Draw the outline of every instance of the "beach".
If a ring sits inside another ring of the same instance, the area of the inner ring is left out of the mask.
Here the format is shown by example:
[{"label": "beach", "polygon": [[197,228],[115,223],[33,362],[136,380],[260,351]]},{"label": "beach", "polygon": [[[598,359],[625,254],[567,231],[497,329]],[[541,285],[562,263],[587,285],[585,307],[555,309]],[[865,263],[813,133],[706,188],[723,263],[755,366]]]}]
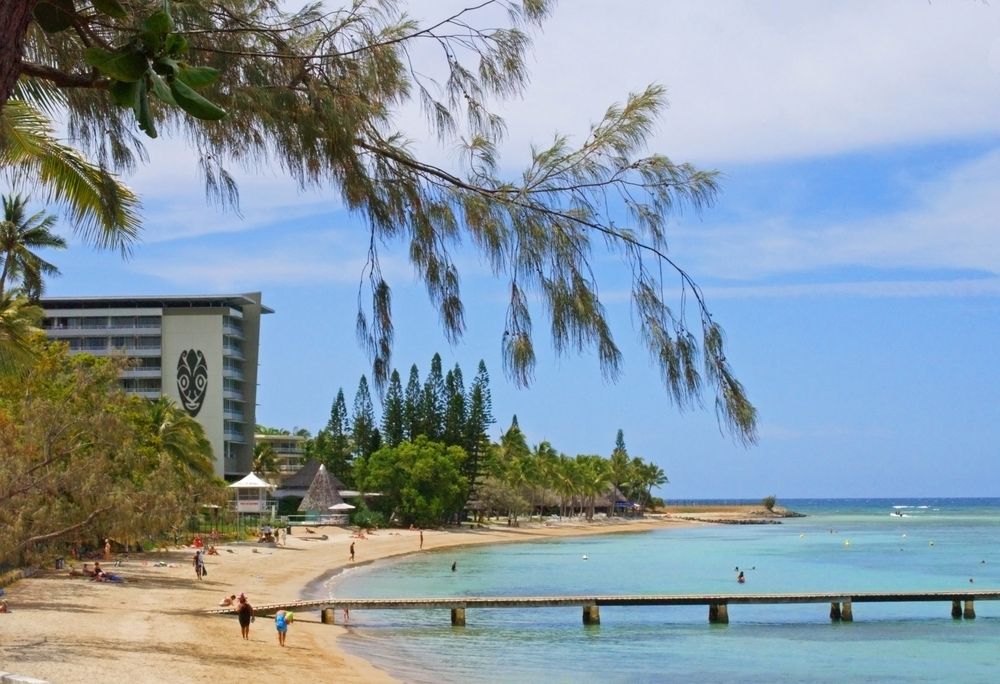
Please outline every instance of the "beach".
[{"label": "beach", "polygon": [[248,676],[289,681],[394,682],[388,674],[338,648],[337,640],[345,631],[344,626],[321,624],[319,611],[297,612],[284,649],[278,646],[272,618],[259,617],[251,627],[249,641],[242,640],[235,616],[205,615],[225,596],[245,592],[251,604],[266,604],[299,599],[308,585],[349,565],[349,547],[355,543],[355,565],[412,553],[426,553],[450,547],[530,541],[540,539],[683,527],[701,523],[669,516],[652,516],[640,519],[526,524],[515,528],[499,526],[424,531],[423,551],[416,530],[381,530],[363,539],[353,537],[351,530],[338,527],[294,528],[284,547],[246,543],[220,546],[220,554],[206,557],[208,576],[198,581],[191,560],[194,549],[184,548],[134,554],[120,566],[105,568],[125,578],[125,583],[94,582],[68,575],[67,571],[44,570],[7,588],[11,613],[0,615],[0,672],[11,672],[53,682],[106,681],[112,678],[138,682],[244,682]]}]

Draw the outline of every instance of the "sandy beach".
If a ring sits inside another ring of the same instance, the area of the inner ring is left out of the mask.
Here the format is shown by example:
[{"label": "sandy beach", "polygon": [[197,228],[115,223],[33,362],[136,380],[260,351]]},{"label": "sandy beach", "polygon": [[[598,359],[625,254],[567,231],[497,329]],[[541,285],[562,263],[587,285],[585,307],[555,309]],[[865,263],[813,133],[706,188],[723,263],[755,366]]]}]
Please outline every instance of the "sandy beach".
[{"label": "sandy beach", "polygon": [[249,675],[258,680],[289,681],[388,682],[395,680],[366,661],[343,652],[336,644],[345,627],[321,624],[319,611],[297,612],[284,649],[278,646],[272,618],[260,617],[251,627],[249,642],[242,640],[235,616],[206,615],[204,611],[215,607],[223,596],[245,592],[253,605],[301,599],[304,588],[311,582],[349,565],[349,544],[355,542],[356,565],[410,553],[427,553],[450,547],[687,526],[700,523],[671,517],[649,517],[637,520],[479,528],[424,530],[424,548],[420,552],[418,531],[381,530],[365,539],[352,538],[350,530],[336,527],[315,528],[314,535],[297,526],[284,547],[250,544],[220,546],[220,555],[207,557],[208,575],[199,582],[191,565],[192,549],[180,549],[135,554],[120,567],[107,568],[127,579],[123,584],[94,582],[52,570],[7,587],[10,614],[0,614],[0,670],[60,683],[125,679],[131,682],[244,682]]}]

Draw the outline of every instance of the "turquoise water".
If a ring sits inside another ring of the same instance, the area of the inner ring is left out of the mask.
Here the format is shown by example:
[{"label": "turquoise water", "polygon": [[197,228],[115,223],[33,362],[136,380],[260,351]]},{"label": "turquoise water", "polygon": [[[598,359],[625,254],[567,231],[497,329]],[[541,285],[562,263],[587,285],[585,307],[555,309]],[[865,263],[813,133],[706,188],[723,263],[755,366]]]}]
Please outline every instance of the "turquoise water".
[{"label": "turquoise water", "polygon": [[[952,620],[949,603],[854,604],[854,623],[830,623],[828,604],[729,606],[730,625],[708,625],[706,607],[601,607],[601,625],[583,627],[579,608],[467,611],[467,627],[451,628],[448,611],[355,611],[342,645],[409,682],[658,682],[662,681],[817,682],[872,681],[943,682],[995,682],[1000,676],[1000,602],[978,601],[975,620]],[[716,526],[429,552],[361,568],[334,578],[329,588],[340,597],[365,597],[486,595],[657,594],[667,593],[946,590],[971,588],[1000,590],[1000,499],[808,500],[781,502],[809,517],[785,520],[783,525]],[[747,584],[735,583],[735,567],[745,570]]]}]

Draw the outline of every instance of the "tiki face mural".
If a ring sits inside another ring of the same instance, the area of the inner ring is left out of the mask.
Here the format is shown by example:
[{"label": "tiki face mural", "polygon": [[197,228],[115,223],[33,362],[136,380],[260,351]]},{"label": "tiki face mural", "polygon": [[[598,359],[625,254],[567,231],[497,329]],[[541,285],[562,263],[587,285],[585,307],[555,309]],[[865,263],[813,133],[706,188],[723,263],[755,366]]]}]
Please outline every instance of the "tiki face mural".
[{"label": "tiki face mural", "polygon": [[177,387],[185,410],[193,417],[197,416],[203,404],[207,390],[208,373],[207,364],[203,353],[199,350],[184,350],[180,355],[177,368]]}]

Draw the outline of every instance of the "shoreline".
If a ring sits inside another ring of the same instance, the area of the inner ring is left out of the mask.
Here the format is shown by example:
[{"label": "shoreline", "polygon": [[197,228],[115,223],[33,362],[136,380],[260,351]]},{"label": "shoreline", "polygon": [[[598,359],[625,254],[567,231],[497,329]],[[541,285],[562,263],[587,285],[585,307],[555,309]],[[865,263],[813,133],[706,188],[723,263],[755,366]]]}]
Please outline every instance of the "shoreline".
[{"label": "shoreline", "polygon": [[[417,531],[383,529],[365,539],[354,538],[349,528],[321,527],[326,540],[297,526],[285,547],[233,544],[220,546],[220,555],[207,557],[208,576],[197,581],[190,560],[193,550],[185,548],[136,554],[121,566],[108,569],[127,578],[125,584],[97,583],[67,576],[67,572],[46,570],[7,588],[12,613],[0,615],[0,670],[57,682],[101,680],[127,672],[132,682],[192,681],[219,684],[244,681],[248,675],[321,682],[334,671],[338,682],[393,682],[397,680],[368,661],[345,651],[336,642],[347,631],[343,625],[322,625],[318,611],[304,612],[290,628],[287,648],[278,647],[271,618],[256,619],[248,642],[240,639],[237,621],[231,616],[205,615],[226,594],[245,592],[253,605],[300,598],[349,568],[420,552]],[[533,523],[514,528],[500,527],[424,530],[424,551],[471,546],[688,527],[707,523],[670,516],[653,516],[644,518],[583,523],[568,520],[552,525]],[[356,544],[357,560],[351,564],[347,552],[352,541]]]}]

